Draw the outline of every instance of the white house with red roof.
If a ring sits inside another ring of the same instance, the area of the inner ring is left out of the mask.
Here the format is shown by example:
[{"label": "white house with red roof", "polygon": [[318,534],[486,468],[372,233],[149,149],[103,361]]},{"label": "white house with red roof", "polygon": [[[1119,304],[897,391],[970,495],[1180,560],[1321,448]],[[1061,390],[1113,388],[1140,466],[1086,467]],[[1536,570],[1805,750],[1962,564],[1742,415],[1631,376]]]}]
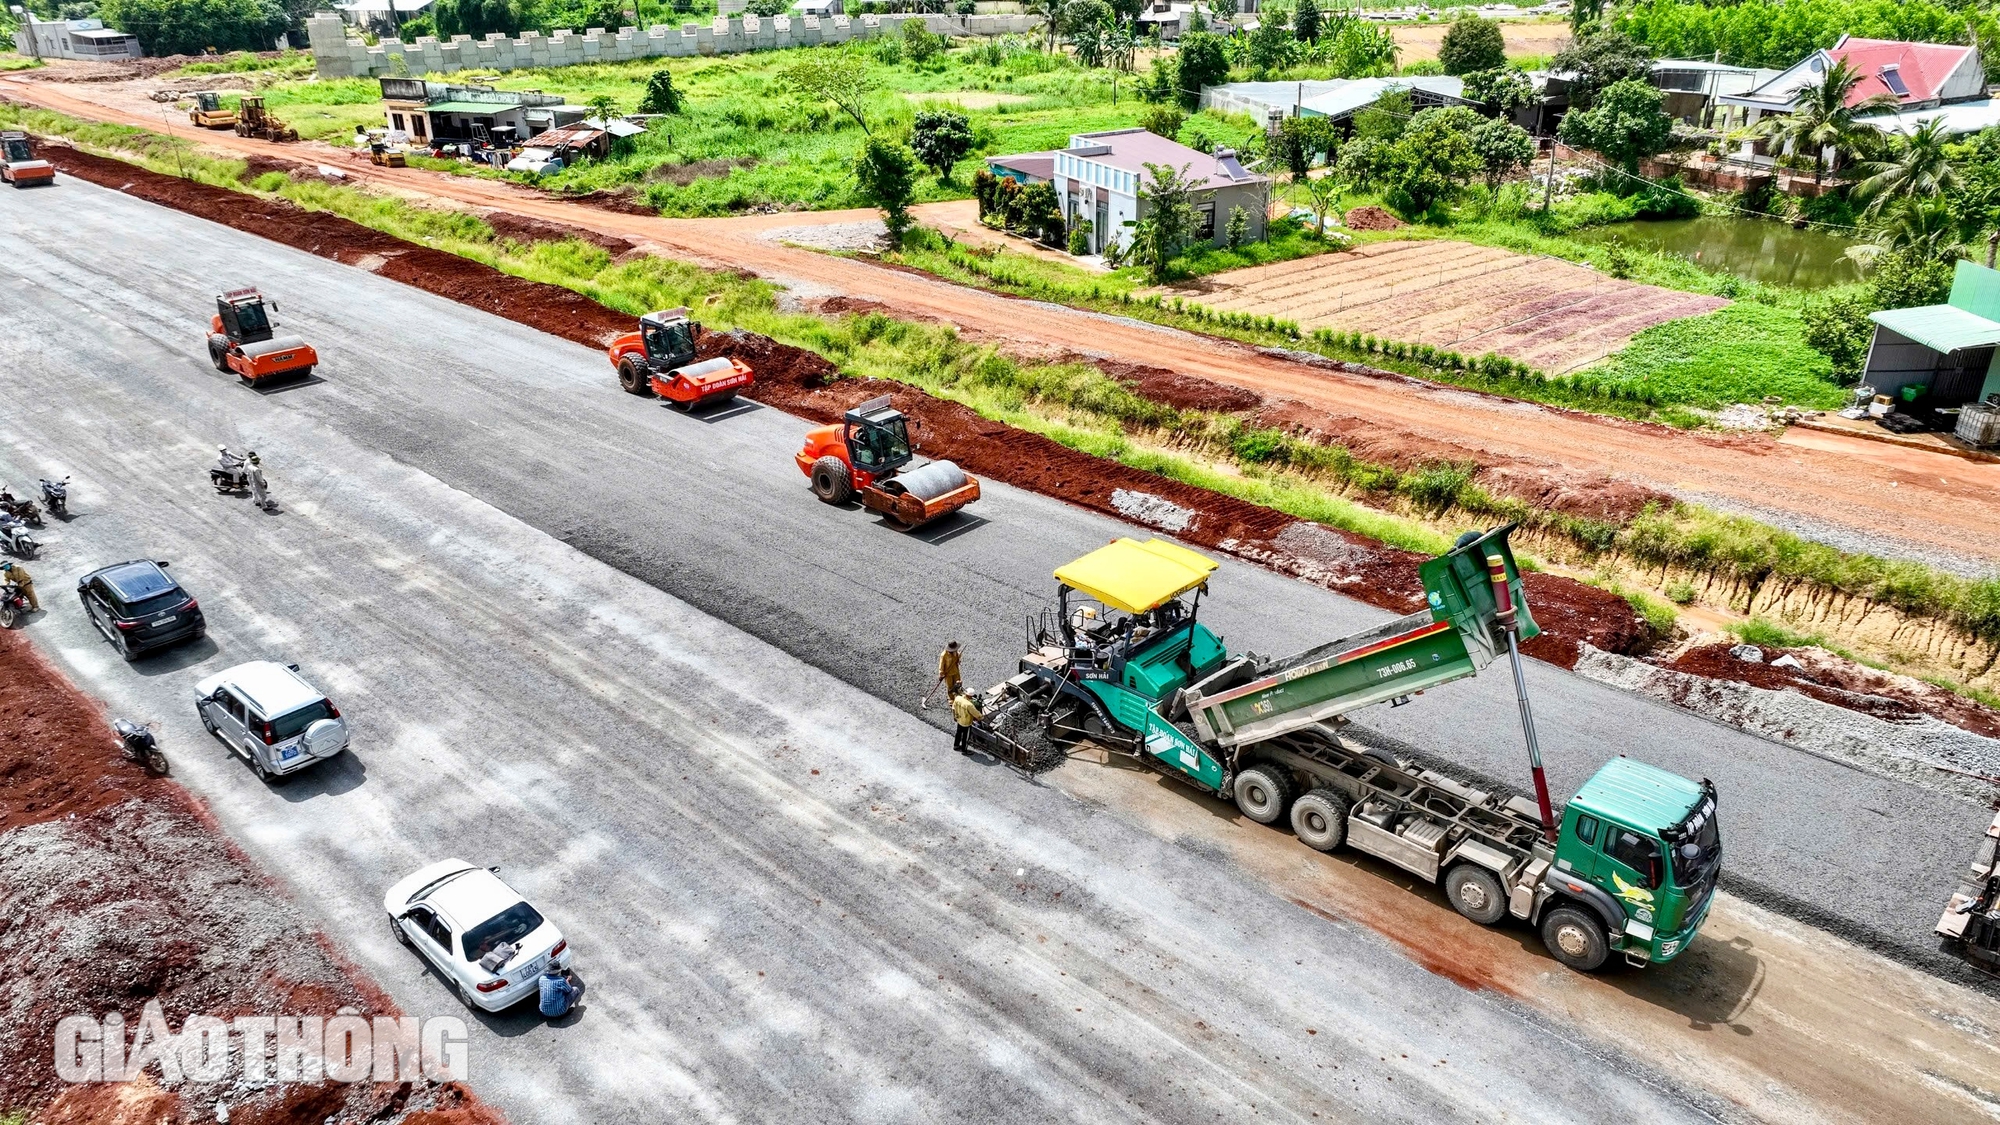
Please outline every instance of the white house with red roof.
[{"label": "white house with red roof", "polygon": [[1733,108],[1731,125],[1752,125],[1764,115],[1790,113],[1804,89],[1818,85],[1837,62],[1844,61],[1861,77],[1846,101],[1852,107],[1878,95],[1891,95],[1898,103],[1895,112],[1906,112],[1986,98],[1984,64],[1971,46],[1865,39],[1844,35],[1833,47],[1815,52],[1766,81],[1742,93],[1717,96],[1717,104]]},{"label": "white house with red roof", "polygon": [[1271,182],[1268,177],[1245,170],[1232,149],[1220,148],[1207,154],[1141,128],[1072,135],[1066,148],[1048,152],[987,158],[996,175],[1011,174],[1032,183],[1044,169],[1057,194],[1068,228],[1076,231],[1080,222],[1088,222],[1090,253],[1101,253],[1110,241],[1130,245],[1131,227],[1144,213],[1141,185],[1150,183],[1149,164],[1186,172],[1196,213],[1195,239],[1223,245],[1230,214],[1240,206],[1247,214],[1249,239],[1264,237]]}]

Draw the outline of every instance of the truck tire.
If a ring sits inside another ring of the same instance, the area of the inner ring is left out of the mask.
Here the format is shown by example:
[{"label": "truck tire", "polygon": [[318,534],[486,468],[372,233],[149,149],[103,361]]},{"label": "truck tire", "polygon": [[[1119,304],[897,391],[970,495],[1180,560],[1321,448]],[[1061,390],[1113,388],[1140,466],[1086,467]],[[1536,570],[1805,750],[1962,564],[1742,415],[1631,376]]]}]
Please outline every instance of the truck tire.
[{"label": "truck tire", "polygon": [[620,362],[618,369],[618,377],[621,388],[630,394],[648,398],[651,394],[650,382],[646,374],[638,365],[628,358]]},{"label": "truck tire", "polygon": [[1346,796],[1334,790],[1322,788],[1309,791],[1294,802],[1290,814],[1291,823],[1298,839],[1315,850],[1330,853],[1339,849],[1344,842],[1350,806]]},{"label": "truck tire", "polygon": [[1507,912],[1507,899],[1499,878],[1488,869],[1472,862],[1462,862],[1455,865],[1446,873],[1444,884],[1447,896],[1456,910],[1470,920],[1484,926],[1494,925],[1503,919]]},{"label": "truck tire", "polygon": [[1233,785],[1233,795],[1238,808],[1247,818],[1260,824],[1271,825],[1283,819],[1291,803],[1292,787],[1288,777],[1278,770],[1263,764],[1245,769],[1238,774]]},{"label": "truck tire", "polygon": [[837,457],[827,455],[819,458],[814,462],[810,478],[812,490],[824,502],[831,504],[844,504],[852,497],[851,477],[847,465]]},{"label": "truck tire", "polygon": [[208,344],[208,348],[212,364],[218,372],[226,373],[230,370],[226,358],[226,346],[218,344],[218,338],[211,337]]},{"label": "truck tire", "polygon": [[1584,909],[1572,906],[1559,906],[1548,911],[1541,923],[1541,935],[1545,945],[1552,956],[1567,967],[1585,973],[1595,972],[1609,959],[1609,943],[1604,927],[1599,919]]}]

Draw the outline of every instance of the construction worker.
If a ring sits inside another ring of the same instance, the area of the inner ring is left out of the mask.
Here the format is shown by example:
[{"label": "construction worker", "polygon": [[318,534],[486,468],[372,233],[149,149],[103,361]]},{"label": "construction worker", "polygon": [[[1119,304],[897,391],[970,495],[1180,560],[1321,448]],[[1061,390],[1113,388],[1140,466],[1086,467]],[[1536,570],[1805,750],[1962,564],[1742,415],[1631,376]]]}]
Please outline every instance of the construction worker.
[{"label": "construction worker", "polygon": [[955,697],[962,693],[963,687],[961,672],[961,648],[958,640],[950,640],[939,655],[937,674],[939,683],[945,686],[948,697]]},{"label": "construction worker", "polygon": [[39,612],[40,608],[32,578],[24,567],[10,560],[0,560],[0,582],[11,582],[19,586],[28,603],[31,612]]},{"label": "construction worker", "polygon": [[247,472],[249,485],[254,505],[267,512],[276,510],[277,505],[269,496],[267,482],[262,471],[260,458],[255,451],[250,451],[247,456]]},{"label": "construction worker", "polygon": [[970,755],[969,736],[972,726],[983,718],[983,714],[977,704],[969,695],[960,692],[953,695],[951,703],[956,724],[953,745],[954,749],[961,754]]},{"label": "construction worker", "polygon": [[554,1019],[567,1015],[582,989],[575,981],[572,972],[551,961],[539,982],[539,1011],[543,1016]]}]

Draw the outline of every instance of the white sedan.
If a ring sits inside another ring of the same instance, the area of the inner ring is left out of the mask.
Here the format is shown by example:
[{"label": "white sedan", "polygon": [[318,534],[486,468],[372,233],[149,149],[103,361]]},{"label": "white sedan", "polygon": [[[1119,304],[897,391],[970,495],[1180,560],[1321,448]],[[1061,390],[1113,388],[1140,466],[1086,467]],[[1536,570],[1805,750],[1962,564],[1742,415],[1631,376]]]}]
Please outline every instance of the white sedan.
[{"label": "white sedan", "polygon": [[466,1005],[495,1013],[539,994],[539,977],[551,962],[566,969],[572,956],[559,929],[497,876],[497,868],[483,868],[456,858],[428,865],[394,884],[382,901],[398,940],[418,951],[450,982]]}]

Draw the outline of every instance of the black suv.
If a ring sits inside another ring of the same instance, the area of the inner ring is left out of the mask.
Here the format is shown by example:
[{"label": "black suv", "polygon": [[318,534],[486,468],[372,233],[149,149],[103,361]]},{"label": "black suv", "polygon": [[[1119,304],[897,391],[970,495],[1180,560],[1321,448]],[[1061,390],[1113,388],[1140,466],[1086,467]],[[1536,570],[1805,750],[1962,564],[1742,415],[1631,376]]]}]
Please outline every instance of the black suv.
[{"label": "black suv", "polygon": [[129,661],[146,652],[205,635],[205,619],[196,600],[165,573],[166,561],[134,560],[107,566],[82,577],[77,592],[93,623]]}]

